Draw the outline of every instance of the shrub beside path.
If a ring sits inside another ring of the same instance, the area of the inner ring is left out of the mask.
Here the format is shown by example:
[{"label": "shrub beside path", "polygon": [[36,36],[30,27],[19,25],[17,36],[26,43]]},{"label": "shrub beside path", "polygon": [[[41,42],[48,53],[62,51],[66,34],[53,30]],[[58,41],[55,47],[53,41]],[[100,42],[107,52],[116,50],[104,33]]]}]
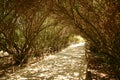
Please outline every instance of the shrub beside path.
[{"label": "shrub beside path", "polygon": [[72,45],[58,53],[54,55],[50,55],[44,58],[42,61],[32,64],[25,68],[13,74],[6,77],[6,80],[84,80],[85,76],[86,66],[87,62],[86,64],[85,56],[84,43],[79,43],[81,44],[76,44]]}]

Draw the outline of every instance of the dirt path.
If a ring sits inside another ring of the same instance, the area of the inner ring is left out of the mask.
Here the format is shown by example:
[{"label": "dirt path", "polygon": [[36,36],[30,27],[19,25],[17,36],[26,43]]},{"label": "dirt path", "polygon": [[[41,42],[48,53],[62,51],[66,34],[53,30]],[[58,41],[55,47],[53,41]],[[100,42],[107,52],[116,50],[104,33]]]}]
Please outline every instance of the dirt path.
[{"label": "dirt path", "polygon": [[84,50],[84,45],[85,44],[82,43],[78,44],[72,45],[58,53],[54,55],[51,55],[47,57],[43,60],[25,68],[26,69],[23,69],[9,76],[9,79],[5,79],[8,80],[84,80],[85,76],[86,64]]}]

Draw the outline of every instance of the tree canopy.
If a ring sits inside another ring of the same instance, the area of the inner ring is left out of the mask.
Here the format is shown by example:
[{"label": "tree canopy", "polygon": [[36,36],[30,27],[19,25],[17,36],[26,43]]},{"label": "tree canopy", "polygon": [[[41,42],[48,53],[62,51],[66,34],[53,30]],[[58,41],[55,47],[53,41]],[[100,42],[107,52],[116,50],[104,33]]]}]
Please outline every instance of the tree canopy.
[{"label": "tree canopy", "polygon": [[[61,39],[61,46],[66,43],[67,43],[67,39],[72,31],[73,31],[74,34],[78,34],[82,36],[87,42],[89,46],[89,49],[92,55],[97,54],[102,54],[106,56],[107,56],[107,63],[110,64],[117,77],[120,79],[120,49],[120,9],[120,1],[118,0],[66,0],[1,0],[0,3],[0,49],[6,51],[11,54],[13,55],[13,57],[17,64],[25,63],[28,60],[26,60],[31,54],[33,52],[37,49],[41,47],[42,50],[42,48],[44,44],[42,45],[42,39],[45,41],[45,43],[48,42],[47,46],[51,47],[51,46],[55,48],[54,44],[55,45],[60,42],[55,43],[53,42],[57,39]],[[51,38],[49,42],[44,40],[49,40],[49,36],[48,34],[54,35],[52,40]],[[46,37],[42,37],[44,36],[40,34],[42,34],[46,35],[46,33],[48,33]],[[54,30],[55,32],[53,33],[48,30]],[[112,60],[114,64],[111,63],[111,59]],[[53,45],[48,45],[51,43]],[[52,23],[52,19],[53,17],[53,21]],[[54,28],[50,28],[50,26],[52,27]],[[58,27],[61,26],[63,27]]]}]

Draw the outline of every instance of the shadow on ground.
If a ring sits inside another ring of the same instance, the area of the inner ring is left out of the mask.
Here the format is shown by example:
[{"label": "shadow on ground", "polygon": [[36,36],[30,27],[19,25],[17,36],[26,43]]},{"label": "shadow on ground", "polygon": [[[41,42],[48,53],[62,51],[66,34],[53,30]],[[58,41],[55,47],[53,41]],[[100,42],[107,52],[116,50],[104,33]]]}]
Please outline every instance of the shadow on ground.
[{"label": "shadow on ground", "polygon": [[28,79],[41,80],[84,80],[85,76],[86,66],[87,62],[86,64],[85,56],[84,43],[79,43],[81,44],[76,44],[72,45],[58,53],[57,53],[54,55],[50,55],[44,58],[45,59],[41,61],[34,64],[30,65],[27,67],[11,75],[7,75],[7,76],[1,79],[10,80],[24,80]]}]

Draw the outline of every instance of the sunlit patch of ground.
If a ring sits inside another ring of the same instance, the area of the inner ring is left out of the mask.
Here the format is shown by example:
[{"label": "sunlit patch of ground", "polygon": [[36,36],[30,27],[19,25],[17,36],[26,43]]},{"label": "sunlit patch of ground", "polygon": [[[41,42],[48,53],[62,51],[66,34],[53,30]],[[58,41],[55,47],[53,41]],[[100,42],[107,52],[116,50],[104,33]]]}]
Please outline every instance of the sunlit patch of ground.
[{"label": "sunlit patch of ground", "polygon": [[86,66],[85,56],[84,45],[86,43],[82,43],[78,44],[74,44],[65,49],[58,53],[54,55],[51,55],[47,57],[41,61],[34,64],[30,65],[24,69],[21,70],[13,74],[8,76],[6,80],[27,80],[27,79],[31,80],[35,79],[33,80],[84,80],[85,76]]}]

